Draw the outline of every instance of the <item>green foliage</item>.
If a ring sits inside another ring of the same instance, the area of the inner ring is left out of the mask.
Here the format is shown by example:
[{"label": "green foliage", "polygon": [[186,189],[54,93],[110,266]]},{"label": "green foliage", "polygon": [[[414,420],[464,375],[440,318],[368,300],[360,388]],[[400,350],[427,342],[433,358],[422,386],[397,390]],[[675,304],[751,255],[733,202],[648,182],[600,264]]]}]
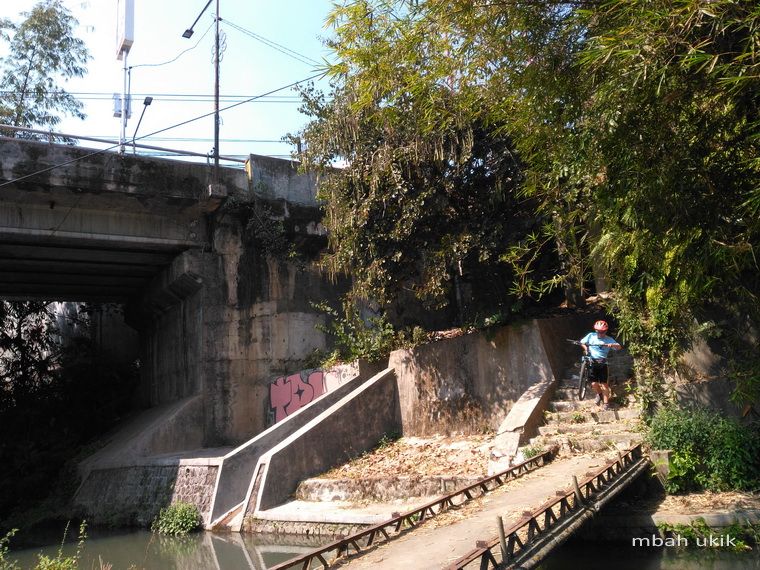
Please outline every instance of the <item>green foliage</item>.
[{"label": "green foliage", "polygon": [[9,559],[9,549],[8,545],[10,541],[16,533],[18,529],[11,529],[6,535],[0,538],[0,570],[21,570],[17,562]]},{"label": "green foliage", "polygon": [[60,87],[59,81],[84,76],[89,55],[83,41],[77,38],[74,33],[78,22],[60,0],[42,0],[35,5],[30,12],[21,13],[25,20],[17,24],[7,20],[0,21],[0,40],[7,44],[8,55],[0,60],[1,71],[0,82],[0,121],[16,126],[51,128],[60,122],[59,114],[63,112],[83,119],[82,104]]},{"label": "green foliage", "polygon": [[571,419],[571,423],[583,423],[587,420],[586,415],[581,412],[577,411],[572,414]]},{"label": "green foliage", "polygon": [[370,362],[377,362],[388,356],[390,352],[400,346],[400,338],[395,329],[383,315],[370,317],[363,319],[354,305],[347,301],[344,305],[345,311],[343,315],[326,303],[318,303],[313,306],[327,315],[328,321],[327,325],[317,325],[319,329],[331,336],[334,342],[335,351],[330,360],[334,362],[341,361],[346,362],[361,359],[365,359]]},{"label": "green foliage", "polygon": [[75,553],[70,556],[64,556],[63,552],[63,548],[68,530],[68,523],[64,532],[64,536],[56,556],[52,558],[46,555],[38,554],[38,561],[35,570],[76,570],[78,569],[86,539],[86,524],[84,521],[80,524],[79,533],[79,538]]},{"label": "green foliage", "polygon": [[388,447],[401,438],[401,434],[395,431],[391,431],[393,432],[384,433],[380,439],[377,444],[376,449],[383,449]]},{"label": "green foliage", "polygon": [[527,446],[522,449],[523,455],[525,459],[529,459],[538,455],[544,451],[544,447],[537,445],[533,446]]},{"label": "green foliage", "polygon": [[[502,307],[512,307],[516,298],[540,298],[561,285],[571,302],[579,302],[592,272],[609,280],[614,292],[611,302],[628,349],[646,366],[671,367],[695,339],[715,335],[742,337],[741,343],[726,342],[724,350],[742,403],[760,400],[760,350],[756,333],[760,326],[760,274],[756,254],[760,229],[760,71],[760,9],[754,0],[613,0],[587,3],[505,2],[363,0],[336,7],[328,23],[334,27],[331,100],[311,90],[304,93],[304,108],[314,119],[301,134],[304,165],[319,170],[331,242],[330,264],[355,276],[357,295],[384,303],[408,288],[432,305],[444,304],[457,280],[482,269],[503,287]],[[654,402],[658,385],[650,381]],[[712,319],[718,308],[726,317]],[[347,167],[330,169],[337,160]]]},{"label": "green foliage", "polygon": [[[703,518],[699,517],[687,525],[679,524],[658,523],[657,527],[662,537],[685,538],[689,548],[707,544],[714,544],[713,548],[738,552],[742,552],[752,550],[752,546],[757,544],[760,536],[760,526],[748,522],[746,525],[734,524],[728,527],[717,529],[711,528]],[[675,544],[679,547],[685,547],[683,541],[679,541]],[[714,542],[709,541],[713,538]]]},{"label": "green foliage", "polygon": [[160,534],[178,536],[183,536],[199,529],[202,524],[202,520],[199,510],[194,504],[178,501],[162,509],[152,523],[150,531]]},{"label": "green foliage", "polygon": [[[510,267],[501,258],[511,242],[521,238],[535,226],[530,201],[518,197],[515,191],[523,175],[509,132],[487,116],[488,102],[479,86],[483,78],[444,56],[462,36],[456,26],[426,9],[431,2],[412,9],[404,2],[359,2],[336,6],[329,22],[335,29],[335,38],[329,42],[338,62],[328,70],[332,77],[330,99],[312,89],[303,90],[304,111],[314,119],[296,138],[302,143],[299,158],[305,167],[320,173],[319,192],[324,201],[331,248],[324,262],[334,271],[350,273],[354,280],[354,295],[374,299],[383,306],[398,299],[403,292],[410,292],[429,307],[454,306],[461,311],[466,303],[455,292],[462,283],[491,286],[491,304],[511,304],[504,284],[509,282]],[[346,163],[339,169],[332,168],[336,161]]]},{"label": "green foliage", "polygon": [[755,488],[760,482],[760,434],[755,426],[742,426],[738,422],[702,408],[682,408],[671,405],[661,409],[653,416],[647,429],[646,438],[648,444],[655,449],[669,449],[673,451],[666,487],[669,494],[702,489],[718,490],[738,490]]}]

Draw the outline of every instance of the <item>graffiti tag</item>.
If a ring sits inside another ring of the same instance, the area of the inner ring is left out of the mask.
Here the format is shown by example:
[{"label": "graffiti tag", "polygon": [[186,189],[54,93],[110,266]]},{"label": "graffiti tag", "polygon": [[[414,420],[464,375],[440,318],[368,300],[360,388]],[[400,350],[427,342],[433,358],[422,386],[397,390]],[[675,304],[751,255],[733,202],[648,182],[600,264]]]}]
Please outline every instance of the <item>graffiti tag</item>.
[{"label": "graffiti tag", "polygon": [[324,375],[322,370],[306,370],[298,373],[277,378],[270,386],[270,405],[275,415],[275,424],[298,410],[316,398],[325,393]]}]

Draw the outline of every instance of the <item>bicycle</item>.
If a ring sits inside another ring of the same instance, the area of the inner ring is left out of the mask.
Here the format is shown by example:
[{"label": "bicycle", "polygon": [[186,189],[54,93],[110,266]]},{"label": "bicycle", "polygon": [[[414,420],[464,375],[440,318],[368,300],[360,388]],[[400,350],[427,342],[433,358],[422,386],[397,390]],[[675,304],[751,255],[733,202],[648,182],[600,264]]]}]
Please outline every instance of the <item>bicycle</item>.
[{"label": "bicycle", "polygon": [[[585,397],[588,385],[590,382],[590,370],[592,363],[591,357],[587,354],[583,354],[581,358],[581,364],[578,383],[578,398],[581,402]],[[584,344],[579,341],[571,339],[567,339],[567,341],[580,346]]]}]

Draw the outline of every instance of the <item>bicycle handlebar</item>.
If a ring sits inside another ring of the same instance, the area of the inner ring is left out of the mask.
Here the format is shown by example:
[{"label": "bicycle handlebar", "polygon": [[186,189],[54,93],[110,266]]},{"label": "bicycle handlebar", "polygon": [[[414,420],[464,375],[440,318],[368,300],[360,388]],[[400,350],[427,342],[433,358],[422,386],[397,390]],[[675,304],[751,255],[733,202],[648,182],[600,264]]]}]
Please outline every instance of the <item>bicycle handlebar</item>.
[{"label": "bicycle handlebar", "polygon": [[[569,342],[576,345],[589,347],[593,345],[585,343],[572,339],[565,339]],[[604,344],[594,345],[592,346],[606,346],[611,347],[616,345],[613,343],[602,343]]]}]

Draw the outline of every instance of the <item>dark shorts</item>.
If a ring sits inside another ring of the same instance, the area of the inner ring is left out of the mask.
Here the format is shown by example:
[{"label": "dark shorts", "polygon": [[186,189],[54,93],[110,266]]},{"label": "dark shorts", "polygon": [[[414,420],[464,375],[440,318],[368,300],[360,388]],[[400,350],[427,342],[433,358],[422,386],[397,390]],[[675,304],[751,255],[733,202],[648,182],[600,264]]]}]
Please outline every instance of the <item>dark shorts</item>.
[{"label": "dark shorts", "polygon": [[608,383],[608,367],[606,362],[592,362],[590,370],[590,378],[592,382],[603,383]]}]

